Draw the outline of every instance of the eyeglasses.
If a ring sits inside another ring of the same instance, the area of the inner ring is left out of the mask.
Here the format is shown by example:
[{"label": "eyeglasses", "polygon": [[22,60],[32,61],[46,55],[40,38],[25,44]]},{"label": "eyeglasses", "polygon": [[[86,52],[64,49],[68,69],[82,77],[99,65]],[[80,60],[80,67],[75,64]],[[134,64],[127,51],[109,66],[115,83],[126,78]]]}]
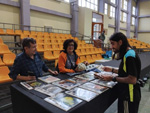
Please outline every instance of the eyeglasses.
[{"label": "eyeglasses", "polygon": [[74,48],[74,44],[70,44],[67,46],[73,46]]}]

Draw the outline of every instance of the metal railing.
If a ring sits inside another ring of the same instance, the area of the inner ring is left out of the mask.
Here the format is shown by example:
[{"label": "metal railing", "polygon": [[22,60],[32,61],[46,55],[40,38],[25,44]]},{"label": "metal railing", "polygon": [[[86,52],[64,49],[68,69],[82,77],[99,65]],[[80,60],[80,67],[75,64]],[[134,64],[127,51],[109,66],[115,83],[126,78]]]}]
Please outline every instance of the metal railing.
[{"label": "metal railing", "polygon": [[5,29],[5,30],[8,29],[19,30],[17,29],[24,30],[35,31],[39,32],[37,31],[41,32],[58,33],[68,34],[72,34],[73,37],[77,37],[81,40],[84,40],[88,42],[88,43],[92,43],[92,37],[90,36],[86,36],[80,33],[74,31],[61,29],[54,28],[50,27],[46,27],[45,25],[45,27],[35,26],[30,26],[18,24],[5,23],[1,23],[0,21],[0,28]]}]

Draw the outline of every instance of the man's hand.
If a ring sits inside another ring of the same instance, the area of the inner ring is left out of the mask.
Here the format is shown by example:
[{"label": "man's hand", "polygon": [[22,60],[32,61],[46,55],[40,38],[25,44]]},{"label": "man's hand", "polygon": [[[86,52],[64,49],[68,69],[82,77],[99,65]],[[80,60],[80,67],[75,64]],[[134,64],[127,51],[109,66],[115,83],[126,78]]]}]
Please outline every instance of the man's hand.
[{"label": "man's hand", "polygon": [[58,75],[58,73],[59,72],[55,71],[50,72],[54,75]]},{"label": "man's hand", "polygon": [[27,76],[27,80],[36,80],[36,77],[34,76]]},{"label": "man's hand", "polygon": [[19,80],[26,80],[24,81],[36,80],[36,76],[32,76],[28,75],[29,76],[23,76],[19,75],[19,77],[18,75],[16,79]]},{"label": "man's hand", "polygon": [[107,72],[112,72],[112,68],[110,67],[103,67],[103,70]]},{"label": "man's hand", "polygon": [[101,79],[105,81],[112,81],[113,77],[114,76],[108,75],[101,75]]},{"label": "man's hand", "polygon": [[100,75],[96,73],[94,74],[95,76],[95,78],[100,79],[106,81],[112,81],[113,77],[114,76],[108,75]]}]

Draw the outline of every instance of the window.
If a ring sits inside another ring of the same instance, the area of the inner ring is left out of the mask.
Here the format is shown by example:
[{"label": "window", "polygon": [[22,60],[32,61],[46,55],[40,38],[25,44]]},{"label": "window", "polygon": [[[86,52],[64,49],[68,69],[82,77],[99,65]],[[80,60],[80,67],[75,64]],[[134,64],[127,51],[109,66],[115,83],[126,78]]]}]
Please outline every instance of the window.
[{"label": "window", "polygon": [[105,3],[105,7],[104,14],[106,14],[107,16],[108,8],[108,4]]},{"label": "window", "polygon": [[132,25],[135,25],[135,17],[132,17]]},{"label": "window", "polygon": [[120,21],[122,21],[122,10],[120,13]]},{"label": "window", "polygon": [[86,7],[96,11],[98,10],[98,0],[78,0],[78,5],[82,7]]},{"label": "window", "polygon": [[112,3],[115,4],[116,0],[111,0]]},{"label": "window", "polygon": [[96,22],[96,18],[93,18],[93,22]]},{"label": "window", "polygon": [[65,2],[69,2],[69,0],[64,0]]},{"label": "window", "polygon": [[132,14],[135,15],[135,7],[133,6],[132,10]]},{"label": "window", "polygon": [[127,2],[128,1],[124,0],[123,9],[126,10],[127,10]]},{"label": "window", "polygon": [[111,17],[115,17],[115,8],[112,6],[110,6],[110,15]]},{"label": "window", "polygon": [[125,13],[123,13],[123,21],[126,22],[127,18],[127,14]]},{"label": "window", "polygon": [[120,0],[121,3],[120,4],[122,9],[122,0]]}]

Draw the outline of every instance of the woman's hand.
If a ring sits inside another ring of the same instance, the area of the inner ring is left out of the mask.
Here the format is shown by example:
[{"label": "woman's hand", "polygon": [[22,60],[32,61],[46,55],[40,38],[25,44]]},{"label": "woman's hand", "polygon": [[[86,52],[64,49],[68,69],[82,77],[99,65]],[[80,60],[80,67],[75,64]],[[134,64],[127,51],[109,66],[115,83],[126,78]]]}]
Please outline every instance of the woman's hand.
[{"label": "woman's hand", "polygon": [[87,66],[88,65],[89,65],[88,61],[84,61],[83,63]]},{"label": "woman's hand", "polygon": [[75,71],[77,72],[81,72],[82,70],[77,67],[76,67]]}]

